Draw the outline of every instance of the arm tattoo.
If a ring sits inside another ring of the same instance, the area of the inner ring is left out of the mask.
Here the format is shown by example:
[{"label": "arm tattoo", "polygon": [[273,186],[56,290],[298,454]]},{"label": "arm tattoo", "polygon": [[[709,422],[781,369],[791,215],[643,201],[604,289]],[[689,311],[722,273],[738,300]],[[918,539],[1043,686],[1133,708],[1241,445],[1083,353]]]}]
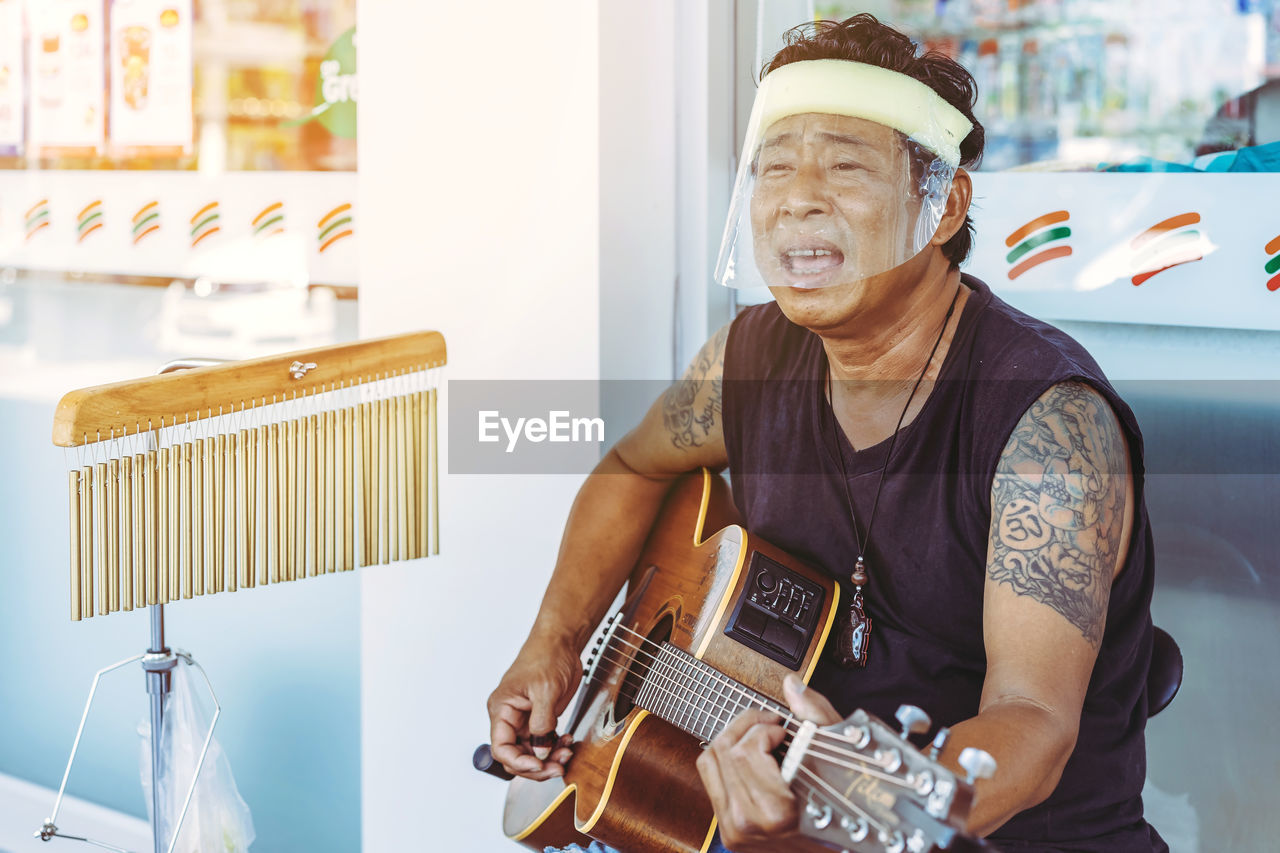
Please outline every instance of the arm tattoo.
[{"label": "arm tattoo", "polygon": [[992,558],[987,570],[990,581],[1009,585],[1016,594],[1029,596],[1061,613],[1096,648],[1101,642],[1112,580],[1124,524],[1127,468],[1124,438],[1106,401],[1093,389],[1078,383],[1062,383],[1051,389],[1030,407],[1015,428],[998,463],[992,491]]},{"label": "arm tattoo", "polygon": [[664,422],[674,446],[681,449],[696,448],[712,433],[721,413],[724,350],[729,326],[725,325],[699,351],[681,379],[672,384],[664,395],[662,407]]}]

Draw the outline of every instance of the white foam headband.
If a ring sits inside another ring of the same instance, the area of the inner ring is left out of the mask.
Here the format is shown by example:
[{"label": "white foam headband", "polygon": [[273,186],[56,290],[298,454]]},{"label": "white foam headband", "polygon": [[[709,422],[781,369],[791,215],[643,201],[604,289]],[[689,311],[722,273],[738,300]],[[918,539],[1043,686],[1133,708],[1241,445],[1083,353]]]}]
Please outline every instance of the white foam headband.
[{"label": "white foam headband", "polygon": [[779,119],[794,115],[808,113],[832,114],[865,119],[897,130],[934,153],[953,169],[960,163],[960,144],[973,127],[972,122],[925,84],[902,73],[863,63],[836,59],[821,59],[795,62],[779,67],[766,76],[756,95],[750,124],[760,134]]}]

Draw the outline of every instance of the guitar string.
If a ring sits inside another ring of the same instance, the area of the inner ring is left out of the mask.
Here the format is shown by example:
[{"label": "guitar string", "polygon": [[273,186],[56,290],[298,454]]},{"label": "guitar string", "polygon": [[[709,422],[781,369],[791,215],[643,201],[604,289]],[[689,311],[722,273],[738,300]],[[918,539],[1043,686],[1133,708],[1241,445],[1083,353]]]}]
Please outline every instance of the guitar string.
[{"label": "guitar string", "polygon": [[[872,776],[907,789],[915,787],[900,778],[884,770],[883,765],[874,760],[855,753],[819,751],[817,743],[808,753],[831,763],[861,772],[865,775]],[[750,701],[749,708],[754,704],[760,704],[762,710],[769,710],[784,716],[783,727],[790,737],[800,730],[794,716],[789,714],[780,707],[768,707],[762,703],[772,701],[747,694]],[[662,691],[673,698],[682,699],[681,693],[674,689],[669,689],[651,681],[650,676],[646,676],[645,680],[637,694],[637,705],[641,693],[646,685]],[[650,667],[669,665],[660,657],[637,647],[631,646],[641,652],[655,658],[657,662]],[[715,712],[716,722],[722,727],[726,724],[722,717],[722,713],[734,710],[726,707]],[[658,676],[676,687],[680,686],[680,681],[658,673]],[[610,659],[610,663],[623,663],[628,659],[624,652],[622,656]],[[842,758],[851,758],[865,765],[856,765]],[[839,749],[821,743],[822,750]],[[725,698],[734,698],[723,692],[717,689],[718,694]],[[682,728],[677,714],[677,719],[669,721]],[[822,729],[814,733],[815,739],[822,734]],[[790,728],[790,724],[797,724],[794,731]],[[690,732],[701,736],[701,731]],[[705,674],[713,674],[708,669]],[[852,739],[845,739],[852,743]]]},{"label": "guitar string", "polygon": [[[762,698],[753,691],[750,691],[713,669],[705,666],[701,671],[720,682],[722,686],[746,698],[747,709],[759,704],[762,710],[771,710],[784,718],[784,723],[795,722],[797,718],[782,705],[767,697]],[[641,645],[632,644],[615,637],[623,645],[648,655],[660,661],[662,656],[649,651],[643,645],[655,646],[661,651],[663,647],[646,638],[638,632],[631,629],[626,629],[637,636],[642,637]],[[819,730],[814,736],[822,736],[827,739],[857,745],[857,739],[832,732]],[[720,695],[726,695],[722,689]],[[620,662],[614,659],[614,663]]]},{"label": "guitar string", "polygon": [[[816,755],[839,765],[859,770],[867,775],[878,777],[893,784],[908,788],[913,786],[904,782],[898,777],[884,770],[882,764],[872,759],[866,758],[856,753],[851,754],[846,751],[832,752],[818,752],[816,748],[810,751]],[[763,710],[770,710],[784,717],[783,728],[790,733],[789,723],[794,722],[795,718],[780,706],[769,707],[764,703],[773,703],[766,697],[760,697],[747,693],[749,703],[748,708],[759,704]],[[841,760],[835,756],[850,756],[855,759],[870,766],[864,767],[856,767]],[[725,725],[720,709],[715,714],[716,722],[722,726]],[[839,750],[841,747],[818,743],[814,747],[821,746],[824,750],[831,749]],[[666,676],[661,676],[675,685],[680,686],[680,681]],[[655,658],[661,663],[662,658],[646,651],[638,650]],[[731,698],[722,691],[717,690],[718,695],[722,698]],[[672,691],[664,691],[676,698],[681,698],[678,694]],[[699,670],[705,674],[710,675],[714,674],[714,670]],[[731,713],[733,709],[729,708],[722,708],[723,712]],[[820,730],[815,733],[815,737],[824,733]],[[853,744],[853,739],[843,738]],[[709,689],[713,686],[704,683]],[[672,722],[678,722],[679,714],[676,720]],[[690,662],[685,662],[687,667]],[[744,692],[738,687],[739,692]],[[612,662],[623,662],[616,660]]]},{"label": "guitar string", "polygon": [[[706,666],[699,661],[699,665],[705,667],[704,671],[731,690],[748,697],[750,706],[750,701],[755,701],[753,692],[748,691],[738,684],[712,668]],[[645,645],[654,646],[661,650],[662,646],[649,639],[642,633],[620,623],[618,627],[640,638],[640,646],[623,642],[632,648],[643,651],[657,658],[657,656],[643,648]],[[814,736],[821,736],[825,739],[839,741],[856,745],[857,739],[837,733],[819,730]],[[788,721],[793,721],[797,719],[783,706],[774,702],[775,707],[765,709],[776,711]],[[772,703],[775,700],[766,700]]]},{"label": "guitar string", "polygon": [[[912,790],[914,785],[905,782],[900,778],[884,770],[882,765],[855,753],[833,753],[819,750],[815,745],[805,753],[838,766],[859,772],[863,775],[881,779],[892,784]],[[648,678],[637,693],[636,704],[643,707],[646,700],[642,698],[644,687],[649,687],[662,692],[675,699],[681,699],[681,694],[677,691],[652,682]],[[697,730],[691,731],[678,722],[678,716],[676,720],[666,720],[695,736],[703,737],[703,733]],[[794,733],[784,725],[784,729],[787,733],[782,745],[789,743],[793,738]],[[723,726],[725,722],[717,711],[716,722]],[[855,764],[845,758],[850,758],[872,765]],[[658,713],[655,709],[645,708],[651,712]],[[673,684],[677,684],[674,680],[668,679]],[[722,711],[731,711],[725,707]],[[823,750],[831,748],[823,746]],[[655,700],[659,697],[650,697]]]}]

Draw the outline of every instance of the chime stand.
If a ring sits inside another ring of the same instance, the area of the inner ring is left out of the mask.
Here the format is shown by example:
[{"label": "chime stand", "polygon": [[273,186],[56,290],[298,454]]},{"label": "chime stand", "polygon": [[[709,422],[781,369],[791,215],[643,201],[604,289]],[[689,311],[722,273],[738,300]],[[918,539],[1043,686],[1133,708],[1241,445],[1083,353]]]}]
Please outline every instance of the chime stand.
[{"label": "chime stand", "polygon": [[[47,842],[56,837],[83,842],[119,853],[130,853],[124,849],[85,837],[73,836],[58,831],[56,820],[69,776],[99,681],[104,674],[139,660],[146,675],[146,686],[150,707],[150,738],[152,797],[152,824],[154,853],[166,853],[161,832],[161,799],[159,781],[161,757],[160,735],[164,716],[164,701],[171,688],[171,674],[179,658],[200,670],[215,706],[214,714],[199,755],[194,773],[166,851],[172,853],[186,815],[222,709],[207,675],[188,653],[182,650],[172,650],[165,645],[164,626],[164,604],[149,605],[151,643],[146,652],[118,662],[98,671],[95,675],[51,815],[34,835]],[[221,363],[213,359],[187,359],[167,363],[157,375]],[[148,440],[153,445],[157,442],[153,433]]]}]

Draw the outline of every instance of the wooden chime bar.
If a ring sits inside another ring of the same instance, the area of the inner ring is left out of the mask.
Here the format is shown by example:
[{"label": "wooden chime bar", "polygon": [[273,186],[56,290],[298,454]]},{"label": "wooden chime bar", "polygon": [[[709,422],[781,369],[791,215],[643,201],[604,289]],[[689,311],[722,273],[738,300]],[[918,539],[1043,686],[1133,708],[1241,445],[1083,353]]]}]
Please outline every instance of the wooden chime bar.
[{"label": "wooden chime bar", "polygon": [[445,341],[438,332],[422,332],[199,368],[74,391],[61,398],[55,417],[52,440],[76,458],[68,474],[70,537],[70,610],[72,620],[184,599],[274,584],[439,553],[437,442],[437,374],[446,361]]}]

